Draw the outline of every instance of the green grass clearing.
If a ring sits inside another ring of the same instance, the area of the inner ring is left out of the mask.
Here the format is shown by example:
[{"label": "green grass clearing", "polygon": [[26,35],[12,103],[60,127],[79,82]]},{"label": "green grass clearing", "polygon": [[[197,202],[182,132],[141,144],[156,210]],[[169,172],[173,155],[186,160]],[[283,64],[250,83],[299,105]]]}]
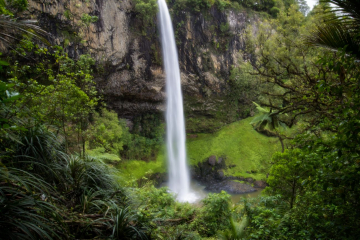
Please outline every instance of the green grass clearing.
[{"label": "green grass clearing", "polygon": [[159,152],[159,153],[155,161],[148,161],[148,162],[140,160],[125,160],[120,163],[117,167],[123,174],[122,177],[123,177],[125,181],[132,181],[143,178],[145,176],[152,173],[162,173],[167,171],[166,163],[165,162],[164,149]]},{"label": "green grass clearing", "polygon": [[[235,167],[229,168],[225,171],[226,175],[249,177],[259,180],[265,178],[270,165],[272,154],[277,151],[281,151],[281,145],[279,141],[276,137],[268,137],[256,132],[250,124],[252,118],[248,118],[243,120],[229,124],[213,134],[198,134],[197,138],[187,140],[187,149],[188,161],[191,165],[195,165],[199,162],[206,160],[209,156],[214,155],[218,157],[222,156],[226,156],[226,166],[235,165]],[[149,173],[166,172],[167,168],[165,160],[165,147],[159,153],[155,161],[128,160],[122,161],[117,167],[124,173],[123,177],[127,180],[132,180],[141,178]],[[251,173],[251,171],[256,171],[256,173]]]},{"label": "green grass clearing", "polygon": [[104,161],[112,161],[116,162],[117,161],[121,161],[120,157],[118,155],[111,153],[106,153],[104,148],[97,148],[95,149],[87,149],[86,152],[87,155],[100,159]]},{"label": "green grass clearing", "polygon": [[[214,155],[218,157],[222,156],[226,156],[226,162],[227,166],[232,165],[236,165],[232,168],[228,168],[225,172],[226,175],[248,177],[252,177],[259,180],[265,178],[270,165],[272,154],[277,151],[281,151],[281,145],[277,137],[268,137],[256,132],[250,124],[253,118],[249,118],[227,125],[217,132],[213,134],[199,134],[197,139],[189,139],[187,142],[188,156],[190,164],[194,165],[208,158],[209,156]],[[256,173],[246,173],[252,171],[256,171]]]}]

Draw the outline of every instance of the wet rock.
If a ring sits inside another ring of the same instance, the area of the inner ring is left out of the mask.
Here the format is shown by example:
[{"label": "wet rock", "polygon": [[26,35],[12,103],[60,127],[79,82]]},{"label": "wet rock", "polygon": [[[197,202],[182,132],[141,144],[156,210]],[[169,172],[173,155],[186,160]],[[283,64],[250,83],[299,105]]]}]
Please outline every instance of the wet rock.
[{"label": "wet rock", "polygon": [[169,181],[169,177],[168,174],[165,174],[163,180],[163,182],[168,182]]},{"label": "wet rock", "polygon": [[256,189],[251,186],[247,184],[242,183],[235,181],[229,180],[225,180],[218,183],[216,183],[206,187],[205,190],[214,192],[218,192],[225,191],[232,194],[236,194],[253,192],[257,191]]},{"label": "wet rock", "polygon": [[247,179],[244,177],[240,177],[242,176],[236,178],[241,181],[245,181]]},{"label": "wet rock", "polygon": [[[191,173],[193,178],[201,183],[206,186],[206,190],[213,192],[218,192],[225,191],[232,194],[245,193],[253,192],[257,190],[250,185],[256,181],[252,178],[246,178],[238,176],[225,176],[224,169],[226,169],[226,157],[222,156],[217,160],[215,155],[211,155],[208,159],[204,159],[204,161],[199,163],[191,169]],[[263,183],[258,182],[256,186],[263,186]]]},{"label": "wet rock", "polygon": [[245,181],[250,183],[254,183],[255,181],[253,178],[249,177],[250,178],[246,178]]},{"label": "wet rock", "polygon": [[194,168],[190,168],[190,176],[191,178],[195,178],[196,176],[196,170]]},{"label": "wet rock", "polygon": [[133,130],[134,123],[131,121],[127,119],[125,119],[126,124],[126,128],[127,126],[130,132],[131,131]]},{"label": "wet rock", "polygon": [[209,165],[215,166],[216,162],[216,157],[217,156],[213,155],[209,157],[208,161]]},{"label": "wet rock", "polygon": [[268,184],[264,181],[262,180],[258,180],[254,182],[254,187],[257,188],[265,188],[267,185]]},{"label": "wet rock", "polygon": [[224,174],[223,170],[218,170],[217,173],[216,179],[217,178],[221,180],[223,180],[225,178],[225,174]]}]

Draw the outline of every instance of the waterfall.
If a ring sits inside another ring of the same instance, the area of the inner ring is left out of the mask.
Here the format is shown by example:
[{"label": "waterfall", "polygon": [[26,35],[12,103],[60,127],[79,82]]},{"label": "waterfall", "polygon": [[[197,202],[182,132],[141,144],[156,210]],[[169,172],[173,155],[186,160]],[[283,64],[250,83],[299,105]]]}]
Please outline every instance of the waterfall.
[{"label": "waterfall", "polygon": [[193,195],[190,191],[190,176],[186,160],[186,150],[185,143],[186,139],[185,132],[185,127],[183,109],[183,102],[181,88],[180,70],[179,69],[178,57],[172,24],[169,12],[165,0],[158,0],[159,12],[159,20],[164,64],[166,77],[166,92],[167,96],[166,119],[166,138],[169,178],[169,189],[177,195],[177,200],[191,202],[195,200]]}]

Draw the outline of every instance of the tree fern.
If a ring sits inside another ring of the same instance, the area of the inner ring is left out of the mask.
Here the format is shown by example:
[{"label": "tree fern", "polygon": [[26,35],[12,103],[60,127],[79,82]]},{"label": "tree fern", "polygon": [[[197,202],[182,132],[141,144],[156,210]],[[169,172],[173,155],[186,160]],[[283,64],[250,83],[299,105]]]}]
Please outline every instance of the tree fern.
[{"label": "tree fern", "polygon": [[249,123],[255,126],[253,127],[259,131],[264,131],[266,127],[271,131],[275,131],[276,132],[274,134],[278,137],[282,147],[282,152],[284,152],[284,146],[282,138],[278,132],[277,130],[280,126],[284,128],[286,128],[286,124],[279,119],[280,112],[278,111],[273,112],[271,109],[264,108],[262,107],[258,104],[254,102],[253,102],[258,110],[259,110],[260,114],[256,117]]},{"label": "tree fern", "polygon": [[235,222],[233,218],[231,216],[230,221],[230,228],[227,230],[218,234],[219,239],[224,240],[242,240],[245,234],[245,228],[248,226],[249,222],[247,216],[244,216],[241,221],[242,222]]}]

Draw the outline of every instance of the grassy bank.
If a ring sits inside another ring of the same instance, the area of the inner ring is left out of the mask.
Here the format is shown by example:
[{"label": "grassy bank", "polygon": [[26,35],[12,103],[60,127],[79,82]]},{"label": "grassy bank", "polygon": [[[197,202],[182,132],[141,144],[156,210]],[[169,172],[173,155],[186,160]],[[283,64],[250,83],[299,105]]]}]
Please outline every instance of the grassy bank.
[{"label": "grassy bank", "polygon": [[[187,139],[187,152],[190,165],[195,165],[199,162],[203,161],[213,154],[218,157],[225,156],[227,166],[234,166],[226,170],[224,174],[228,175],[248,177],[252,177],[256,179],[265,179],[267,171],[270,166],[270,162],[272,154],[277,151],[281,151],[281,146],[278,138],[264,136],[255,131],[250,124],[252,117],[227,125],[217,132],[210,134],[198,134],[196,138]],[[129,161],[125,161],[118,165],[120,170],[124,173],[124,178],[129,180],[141,178],[150,172],[166,172],[165,154],[163,149],[157,157],[156,161],[147,162],[134,160]]]},{"label": "grassy bank", "polygon": [[[281,146],[279,141],[277,138],[265,136],[256,132],[250,124],[252,118],[249,118],[227,125],[217,132],[213,134],[199,134],[197,138],[193,139],[189,139],[187,144],[188,148],[188,155],[190,164],[194,165],[212,155],[219,157],[222,156],[226,156],[226,166],[235,165],[235,166],[226,170],[224,174],[228,175],[248,177],[252,177],[256,179],[264,179],[267,171],[270,166],[269,164],[272,154],[277,151],[281,151]],[[256,173],[251,173],[252,171]]]},{"label": "grassy bank", "polygon": [[125,181],[130,182],[131,182],[144,177],[149,174],[156,173],[162,173],[167,171],[164,154],[164,150],[160,152],[155,161],[151,161],[147,162],[140,160],[126,160],[117,165],[117,168],[123,173],[122,177]]}]

